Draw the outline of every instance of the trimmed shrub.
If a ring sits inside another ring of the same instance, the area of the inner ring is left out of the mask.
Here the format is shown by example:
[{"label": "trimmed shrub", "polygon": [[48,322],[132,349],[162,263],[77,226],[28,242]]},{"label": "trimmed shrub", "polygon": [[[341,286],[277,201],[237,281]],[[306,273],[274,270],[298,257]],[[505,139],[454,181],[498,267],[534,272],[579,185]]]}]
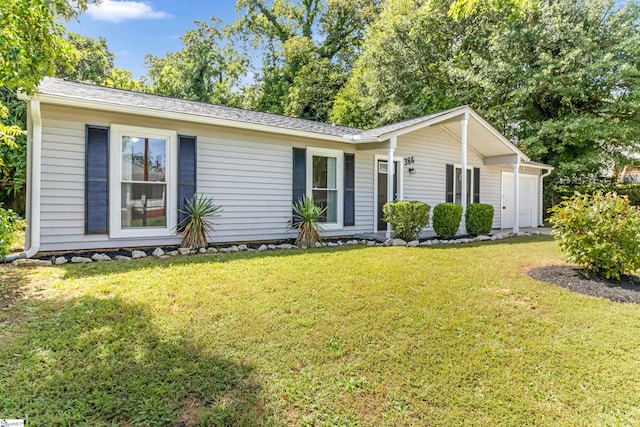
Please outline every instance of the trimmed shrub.
[{"label": "trimmed shrub", "polygon": [[492,228],[494,213],[494,207],[488,204],[475,203],[468,205],[465,214],[466,231],[473,236],[488,234]]},{"label": "trimmed shrub", "polygon": [[458,231],[462,216],[462,208],[460,205],[452,203],[441,203],[436,206],[433,211],[433,227],[436,234],[440,237],[446,239],[452,238]]},{"label": "trimmed shrub", "polygon": [[622,274],[632,274],[640,268],[640,246],[638,240],[640,236],[640,209],[631,205],[628,196],[619,196],[615,193],[597,193],[592,195],[578,194],[563,201],[548,211],[552,214],[550,221],[554,228],[553,234],[559,246],[569,261],[577,264],[582,267],[587,275],[592,274],[606,278],[620,280]]},{"label": "trimmed shrub", "polygon": [[0,260],[6,256],[11,248],[15,233],[25,228],[25,221],[18,216],[15,212],[10,209],[5,209],[0,207]]},{"label": "trimmed shrub", "polygon": [[396,201],[387,203],[383,207],[383,219],[391,224],[391,227],[395,234],[395,237],[408,241],[416,239],[419,235],[422,229],[428,225],[430,216],[430,206],[425,203],[417,201]]}]

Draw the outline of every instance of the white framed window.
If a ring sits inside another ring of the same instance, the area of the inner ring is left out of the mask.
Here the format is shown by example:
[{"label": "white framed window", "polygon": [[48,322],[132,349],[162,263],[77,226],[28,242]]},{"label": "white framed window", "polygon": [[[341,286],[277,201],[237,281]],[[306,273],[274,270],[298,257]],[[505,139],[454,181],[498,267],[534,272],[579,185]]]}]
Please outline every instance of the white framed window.
[{"label": "white framed window", "polygon": [[175,234],[177,215],[175,207],[177,198],[177,135],[175,131],[123,125],[112,125],[110,147],[110,237],[163,237]]},{"label": "white framed window", "polygon": [[315,204],[322,207],[326,207],[326,211],[321,221],[327,229],[337,229],[343,227],[343,223],[344,159],[344,153],[340,150],[313,148],[307,148],[306,153],[306,181],[307,195],[313,197]]},{"label": "white framed window", "polygon": [[[462,169],[461,165],[454,165],[454,172],[453,183],[454,187],[453,189],[454,197],[454,203],[458,204],[462,204]],[[466,197],[467,201],[467,205],[471,204],[473,200],[473,167],[467,166],[467,192]]]}]

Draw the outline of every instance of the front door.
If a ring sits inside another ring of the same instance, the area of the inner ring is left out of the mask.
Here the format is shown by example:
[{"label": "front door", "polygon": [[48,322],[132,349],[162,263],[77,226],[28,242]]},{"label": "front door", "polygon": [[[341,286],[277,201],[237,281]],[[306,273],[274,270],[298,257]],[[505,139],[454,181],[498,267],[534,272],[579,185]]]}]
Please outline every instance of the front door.
[{"label": "front door", "polygon": [[[387,223],[383,219],[383,207],[387,200],[387,180],[388,162],[385,160],[378,160],[377,164],[378,182],[378,191],[377,204],[378,220],[377,231],[385,231],[387,228]],[[393,191],[393,200],[398,200],[398,188],[399,170],[401,173],[400,162],[395,162],[394,186]]]}]

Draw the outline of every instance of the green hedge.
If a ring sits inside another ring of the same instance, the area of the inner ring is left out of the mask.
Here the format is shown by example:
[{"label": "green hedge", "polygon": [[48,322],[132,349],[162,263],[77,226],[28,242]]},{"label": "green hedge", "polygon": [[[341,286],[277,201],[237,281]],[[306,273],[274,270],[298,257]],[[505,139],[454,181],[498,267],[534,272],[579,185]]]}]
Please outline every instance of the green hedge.
[{"label": "green hedge", "polygon": [[465,216],[466,232],[474,236],[489,234],[492,228],[494,213],[494,207],[488,204],[474,203],[467,206]]},{"label": "green hedge", "polygon": [[441,203],[436,206],[433,211],[433,229],[438,236],[448,240],[457,234],[459,228],[462,216],[462,208],[460,205],[452,203]]},{"label": "green hedge", "polygon": [[561,202],[550,210],[552,214],[550,221],[554,228],[553,233],[559,246],[569,261],[576,263],[590,273],[610,279],[620,279],[622,274],[632,274],[640,268],[640,246],[638,240],[640,236],[640,208],[631,205],[629,198],[612,193],[597,193],[593,195],[578,194]]},{"label": "green hedge", "polygon": [[430,216],[430,206],[425,203],[417,201],[396,201],[387,203],[383,207],[383,219],[391,224],[391,227],[395,234],[395,237],[408,241],[418,238],[422,229],[428,225]]},{"label": "green hedge", "polygon": [[10,250],[14,237],[15,233],[24,229],[25,225],[25,221],[19,217],[16,213],[9,209],[0,208],[0,260],[4,260],[4,258]]}]

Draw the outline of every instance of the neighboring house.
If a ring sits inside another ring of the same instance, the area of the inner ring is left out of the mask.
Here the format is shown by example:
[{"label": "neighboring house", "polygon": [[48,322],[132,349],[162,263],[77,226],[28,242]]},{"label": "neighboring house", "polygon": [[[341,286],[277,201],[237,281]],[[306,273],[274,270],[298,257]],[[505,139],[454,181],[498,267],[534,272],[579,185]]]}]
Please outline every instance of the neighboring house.
[{"label": "neighboring house", "polygon": [[36,95],[22,97],[28,101],[28,155],[27,234],[28,256],[44,251],[131,247],[180,244],[181,238],[174,230],[179,220],[177,209],[195,192],[207,194],[224,209],[217,222],[212,242],[268,241],[295,237],[295,231],[289,228],[293,202],[306,193],[327,206],[326,233],[329,237],[388,231],[381,219],[381,205],[392,199],[422,200],[432,206],[447,201],[463,204],[482,202],[495,206],[494,228],[536,227],[542,222],[542,171],[550,171],[550,166],[534,163],[468,106],[369,130],[363,130],[258,112],[47,78],[42,82]]}]

